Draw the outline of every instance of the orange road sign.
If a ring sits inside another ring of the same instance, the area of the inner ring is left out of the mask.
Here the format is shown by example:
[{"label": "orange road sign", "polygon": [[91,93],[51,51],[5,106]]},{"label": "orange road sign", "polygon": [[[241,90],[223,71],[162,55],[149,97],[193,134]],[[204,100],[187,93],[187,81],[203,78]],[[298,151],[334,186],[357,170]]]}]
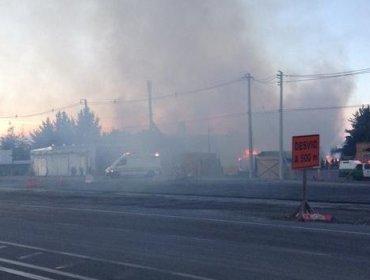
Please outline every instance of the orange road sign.
[{"label": "orange road sign", "polygon": [[320,165],[320,135],[305,135],[303,136],[293,136],[292,141],[292,169],[299,169],[312,167],[316,167]]}]

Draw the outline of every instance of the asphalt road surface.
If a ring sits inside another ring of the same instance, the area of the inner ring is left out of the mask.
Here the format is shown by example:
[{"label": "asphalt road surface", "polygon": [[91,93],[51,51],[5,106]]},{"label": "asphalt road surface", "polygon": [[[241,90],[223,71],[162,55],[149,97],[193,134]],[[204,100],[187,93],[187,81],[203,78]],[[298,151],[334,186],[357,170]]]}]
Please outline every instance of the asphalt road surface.
[{"label": "asphalt road surface", "polygon": [[350,185],[311,184],[309,194],[313,206],[321,211],[329,211],[339,217],[335,223],[302,223],[291,219],[290,215],[298,205],[301,194],[297,182],[278,182],[218,180],[180,181],[111,180],[99,179],[91,184],[85,184],[83,180],[64,181],[60,179],[28,180],[7,178],[0,181],[0,279],[82,279],[197,279],[201,280],[222,279],[370,279],[370,266],[369,185],[365,183]]}]

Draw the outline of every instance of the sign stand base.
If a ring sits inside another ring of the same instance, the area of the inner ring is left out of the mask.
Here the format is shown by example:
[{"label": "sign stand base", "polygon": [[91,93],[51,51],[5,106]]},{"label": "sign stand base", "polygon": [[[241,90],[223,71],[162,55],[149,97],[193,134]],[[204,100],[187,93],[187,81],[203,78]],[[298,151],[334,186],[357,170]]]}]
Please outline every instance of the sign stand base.
[{"label": "sign stand base", "polygon": [[302,191],[303,195],[303,199],[300,205],[296,210],[292,216],[297,220],[302,222],[315,221],[333,222],[334,221],[334,217],[332,215],[328,214],[320,214],[314,211],[310,206],[307,201],[307,173],[306,169],[303,169],[303,189]]},{"label": "sign stand base", "polygon": [[305,221],[307,220],[307,216],[310,216],[315,213],[313,209],[310,206],[307,201],[303,201],[298,207],[292,216],[298,220],[299,221]]}]

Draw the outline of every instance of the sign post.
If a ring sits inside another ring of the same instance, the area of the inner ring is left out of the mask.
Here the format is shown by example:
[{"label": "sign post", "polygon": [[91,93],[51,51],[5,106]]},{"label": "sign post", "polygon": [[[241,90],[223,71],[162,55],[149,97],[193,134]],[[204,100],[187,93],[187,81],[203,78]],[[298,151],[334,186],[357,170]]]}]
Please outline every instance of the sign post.
[{"label": "sign post", "polygon": [[299,220],[305,220],[305,215],[308,214],[308,215],[313,214],[313,210],[309,205],[307,199],[307,168],[316,167],[320,165],[320,135],[306,135],[302,136],[293,136],[292,141],[292,169],[303,169],[303,199],[301,205],[297,209],[293,215]]}]

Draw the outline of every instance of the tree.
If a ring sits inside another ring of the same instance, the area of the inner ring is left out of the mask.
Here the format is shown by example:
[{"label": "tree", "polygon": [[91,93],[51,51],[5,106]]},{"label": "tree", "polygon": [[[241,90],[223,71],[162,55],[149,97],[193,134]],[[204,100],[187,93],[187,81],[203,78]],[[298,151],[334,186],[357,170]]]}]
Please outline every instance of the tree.
[{"label": "tree", "polygon": [[83,109],[82,108],[78,114],[78,115],[76,123],[76,132],[78,136],[76,140],[78,144],[90,144],[98,142],[100,138],[101,134],[101,127],[99,123],[100,121],[90,109],[86,104]]},{"label": "tree", "polygon": [[1,145],[1,149],[6,150],[12,150],[13,158],[13,160],[28,160],[30,157],[30,144],[27,140],[23,133],[17,135],[15,132],[15,128],[12,126],[8,128],[7,133],[6,135],[0,138]]},{"label": "tree", "polygon": [[349,135],[346,136],[345,144],[344,144],[342,152],[342,157],[354,157],[356,153],[356,144],[363,142],[370,142],[370,109],[369,105],[366,107],[363,106],[357,110],[355,114],[353,114],[353,118],[349,119],[352,129],[347,129],[345,130]]},{"label": "tree", "polygon": [[32,142],[32,147],[35,148],[40,148],[47,147],[53,145],[55,145],[56,141],[56,137],[54,129],[54,125],[50,120],[48,117],[46,120],[42,122],[38,129],[35,130],[30,134]]},{"label": "tree", "polygon": [[76,142],[76,134],[75,123],[74,119],[68,116],[65,111],[61,112],[59,111],[56,115],[55,120],[53,124],[53,129],[55,137],[53,138],[55,139],[54,143],[56,146],[67,145],[75,144]]},{"label": "tree", "polygon": [[77,120],[68,116],[66,112],[57,112],[54,121],[51,121],[48,117],[38,128],[31,133],[32,144],[33,148],[40,148],[54,145],[56,146],[78,144],[91,144],[99,141],[101,133],[101,128],[99,124],[99,120],[87,105],[78,114]]},{"label": "tree", "polygon": [[1,137],[1,148],[4,150],[12,150],[16,145],[17,140],[17,136],[15,134],[15,130],[12,126],[7,129],[7,133],[5,136]]}]

